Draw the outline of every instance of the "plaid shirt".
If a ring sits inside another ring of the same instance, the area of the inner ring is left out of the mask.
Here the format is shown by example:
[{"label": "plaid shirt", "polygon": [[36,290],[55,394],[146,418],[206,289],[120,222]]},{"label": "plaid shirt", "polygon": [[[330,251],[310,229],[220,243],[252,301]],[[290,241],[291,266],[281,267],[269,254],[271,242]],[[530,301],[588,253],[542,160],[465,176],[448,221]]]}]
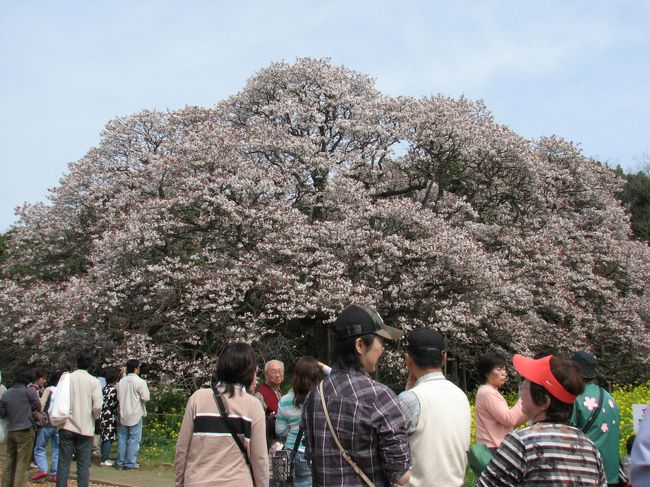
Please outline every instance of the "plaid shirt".
[{"label": "plaid shirt", "polygon": [[[334,427],[341,443],[356,463],[376,486],[391,486],[410,468],[411,458],[406,430],[406,422],[395,394],[388,387],[373,380],[364,371],[352,370],[334,370],[329,378],[324,379],[323,384],[327,407]],[[314,486],[366,486],[361,478],[343,458],[329,430],[321,403],[319,390],[315,387],[308,396],[303,407],[302,422],[307,441],[307,456],[311,458]]]}]

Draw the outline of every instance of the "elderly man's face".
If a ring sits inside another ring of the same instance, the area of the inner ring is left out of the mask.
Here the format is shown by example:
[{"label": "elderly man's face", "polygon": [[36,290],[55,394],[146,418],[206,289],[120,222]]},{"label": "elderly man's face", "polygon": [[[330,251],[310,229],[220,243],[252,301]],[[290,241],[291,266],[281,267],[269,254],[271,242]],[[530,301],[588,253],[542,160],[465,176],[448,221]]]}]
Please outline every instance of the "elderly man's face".
[{"label": "elderly man's face", "polygon": [[284,378],[284,367],[282,363],[277,361],[272,361],[266,368],[264,373],[266,380],[267,384],[273,387],[279,387],[282,382]]}]

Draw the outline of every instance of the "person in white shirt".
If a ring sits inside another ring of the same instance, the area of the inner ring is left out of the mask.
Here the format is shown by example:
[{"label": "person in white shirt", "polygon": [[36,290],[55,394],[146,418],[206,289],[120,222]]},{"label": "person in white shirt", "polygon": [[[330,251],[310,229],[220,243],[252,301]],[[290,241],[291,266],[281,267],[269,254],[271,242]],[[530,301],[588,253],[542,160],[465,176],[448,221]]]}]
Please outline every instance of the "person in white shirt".
[{"label": "person in white shirt", "polygon": [[443,337],[439,332],[426,328],[417,328],[407,334],[405,346],[405,362],[409,372],[407,390],[401,393],[398,398],[406,420],[412,459],[411,475],[409,485],[416,486],[458,487],[463,484],[467,462],[467,453],[470,443],[471,413],[470,404],[464,392],[444,377],[442,370],[447,358]]},{"label": "person in white shirt", "polygon": [[120,428],[118,442],[117,466],[124,469],[135,469],[140,468],[137,459],[142,434],[143,418],[146,414],[145,404],[150,398],[150,393],[146,382],[139,377],[141,362],[136,359],[127,360],[126,369],[127,375],[119,381],[117,389],[120,412]]},{"label": "person in white shirt", "polygon": [[87,487],[89,483],[89,472],[93,439],[95,427],[95,421],[99,416],[103,402],[101,388],[98,380],[87,371],[94,361],[95,355],[91,349],[83,349],[77,356],[77,369],[70,374],[70,414],[65,423],[59,430],[59,453],[56,483],[56,487],[67,487],[69,472],[73,454],[76,458],[77,468],[77,486],[82,487]]}]

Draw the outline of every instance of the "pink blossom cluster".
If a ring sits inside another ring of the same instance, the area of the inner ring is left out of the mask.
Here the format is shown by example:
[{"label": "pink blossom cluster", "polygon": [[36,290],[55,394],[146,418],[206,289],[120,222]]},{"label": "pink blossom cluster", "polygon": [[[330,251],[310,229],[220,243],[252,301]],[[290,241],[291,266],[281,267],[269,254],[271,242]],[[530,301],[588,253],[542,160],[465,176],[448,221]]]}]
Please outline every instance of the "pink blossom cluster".
[{"label": "pink blossom cluster", "polygon": [[[374,305],[387,321],[405,329],[426,325],[445,332],[462,366],[471,369],[476,356],[488,347],[525,353],[544,343],[562,352],[589,347],[598,354],[606,376],[626,381],[650,366],[650,249],[631,238],[629,218],[616,196],[623,183],[613,170],[586,157],[571,143],[553,136],[530,141],[495,121],[482,102],[437,95],[420,99],[383,96],[369,77],[323,60],[301,59],[293,64],[275,63],[251,77],[242,91],[210,108],[190,107],[170,112],[145,111],[108,122],[100,143],[74,164],[50,194],[50,203],[19,207],[19,221],[9,234],[0,287],[0,324],[15,346],[54,363],[83,343],[100,347],[105,363],[136,356],[152,364],[162,379],[171,382],[209,375],[223,342],[237,338],[260,344],[274,336],[294,337],[331,322],[341,308],[354,301]],[[317,344],[305,343],[295,354],[312,353]]]}]

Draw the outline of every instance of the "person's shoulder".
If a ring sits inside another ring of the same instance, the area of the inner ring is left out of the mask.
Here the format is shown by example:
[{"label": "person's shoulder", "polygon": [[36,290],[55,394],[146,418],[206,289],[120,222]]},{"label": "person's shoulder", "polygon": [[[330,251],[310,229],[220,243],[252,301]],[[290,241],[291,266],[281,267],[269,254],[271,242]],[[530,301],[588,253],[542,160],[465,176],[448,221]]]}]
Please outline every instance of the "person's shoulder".
[{"label": "person's shoulder", "polygon": [[239,401],[250,411],[254,414],[264,416],[265,414],[263,407],[258,398],[246,392],[242,391],[237,391],[234,396]]},{"label": "person's shoulder", "polygon": [[591,443],[587,436],[579,429],[570,425],[562,423],[554,423],[538,422],[524,428],[512,431],[512,434],[522,439],[522,441],[531,440],[535,440],[546,437],[546,438],[556,440],[563,437],[570,437]]},{"label": "person's shoulder", "polygon": [[616,409],[619,407],[615,399],[611,394],[610,392],[603,388],[604,393],[603,396],[603,401],[605,405],[607,405],[612,409]]},{"label": "person's shoulder", "polygon": [[129,384],[133,381],[128,377],[130,376],[123,376],[118,382],[117,387],[118,395],[123,395],[129,392],[130,387]]},{"label": "person's shoulder", "polygon": [[447,379],[443,380],[445,381],[441,381],[441,387],[444,388],[444,393],[451,395],[456,398],[465,402],[469,402],[467,395],[460,387],[451,381]]},{"label": "person's shoulder", "polygon": [[200,388],[192,393],[188,399],[186,405],[186,411],[202,412],[209,411],[213,411],[216,406],[215,400],[212,394],[212,390],[208,388]]},{"label": "person's shoulder", "polygon": [[286,394],[285,394],[280,398],[279,403],[280,406],[284,407],[292,405],[295,397],[293,391],[291,390]]},{"label": "person's shoulder", "polygon": [[32,399],[39,399],[39,396],[38,389],[31,388],[27,388],[27,392],[29,397]]},{"label": "person's shoulder", "polygon": [[405,390],[399,393],[397,397],[400,401],[404,401],[417,400],[417,393],[413,390],[415,389],[408,389],[410,390]]},{"label": "person's shoulder", "polygon": [[192,393],[189,399],[190,401],[203,400],[210,400],[214,401],[212,389],[208,388],[199,388],[201,389],[197,389],[194,393]]},{"label": "person's shoulder", "polygon": [[70,379],[78,381],[84,383],[82,382],[90,383],[94,384],[96,382],[99,386],[99,382],[97,378],[89,373],[86,369],[77,369],[70,374]]},{"label": "person's shoulder", "polygon": [[599,386],[594,380],[586,382],[582,393],[577,397],[584,397],[588,395],[591,396],[596,395],[597,397],[600,393],[601,388],[606,395],[607,391]]},{"label": "person's shoulder", "polygon": [[491,396],[489,395],[500,396],[501,395],[498,389],[488,384],[483,384],[478,388],[477,393],[477,397],[480,393],[482,395]]},{"label": "person's shoulder", "polygon": [[530,425],[523,428],[513,430],[506,436],[506,440],[509,437],[516,442],[525,443],[531,438],[535,438],[542,434],[545,428],[544,423],[537,423]]},{"label": "person's shoulder", "polygon": [[262,383],[258,385],[255,391],[255,394],[259,394],[262,395],[264,391],[274,393],[273,389],[267,384],[266,383]]},{"label": "person's shoulder", "polygon": [[485,384],[482,385],[481,384],[477,390],[475,398],[477,401],[487,396],[490,392],[488,389],[491,389]]},{"label": "person's shoulder", "polygon": [[367,377],[369,387],[373,390],[378,397],[387,395],[392,398],[396,398],[397,396],[393,390],[388,386],[369,377]]}]

